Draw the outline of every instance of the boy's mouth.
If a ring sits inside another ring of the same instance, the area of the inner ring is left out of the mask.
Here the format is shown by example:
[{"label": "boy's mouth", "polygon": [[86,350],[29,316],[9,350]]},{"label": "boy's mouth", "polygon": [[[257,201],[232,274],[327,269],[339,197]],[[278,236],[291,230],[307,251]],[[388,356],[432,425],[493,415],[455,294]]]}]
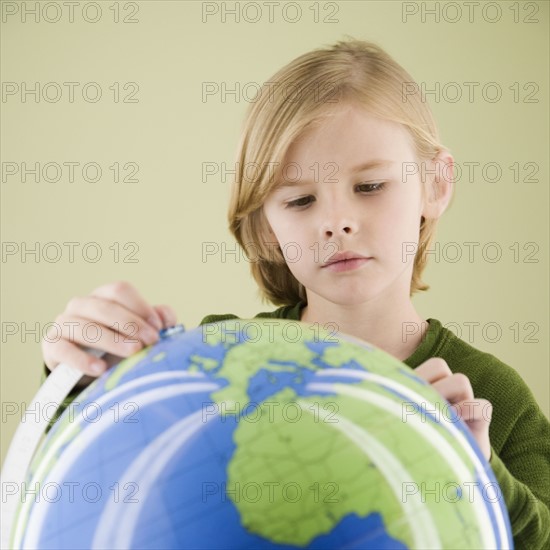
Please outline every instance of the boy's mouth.
[{"label": "boy's mouth", "polygon": [[330,265],[335,263],[342,262],[350,260],[355,260],[359,259],[363,260],[372,259],[372,258],[364,256],[358,253],[351,251],[340,252],[335,254],[328,259],[321,267],[326,267]]}]

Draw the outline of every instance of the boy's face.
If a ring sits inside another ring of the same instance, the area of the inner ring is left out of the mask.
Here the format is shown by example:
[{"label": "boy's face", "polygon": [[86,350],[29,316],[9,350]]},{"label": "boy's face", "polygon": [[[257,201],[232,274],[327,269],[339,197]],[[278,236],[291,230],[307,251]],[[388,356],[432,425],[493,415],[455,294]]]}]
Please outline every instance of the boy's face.
[{"label": "boy's face", "polygon": [[[310,130],[292,145],[285,160],[284,181],[296,180],[293,185],[274,190],[264,204],[264,213],[273,233],[268,241],[277,239],[291,273],[306,287],[309,303],[314,293],[333,303],[351,306],[385,294],[388,299],[396,291],[409,297],[414,258],[418,245],[420,221],[423,214],[420,168],[408,132],[399,124],[377,118],[356,107],[350,107],[329,118],[325,125]],[[330,268],[324,265],[334,253],[352,251],[369,259],[354,266],[340,265]],[[386,163],[356,172],[354,167],[381,160]],[[293,207],[288,203],[299,200]],[[411,177],[412,168],[418,168]]]}]

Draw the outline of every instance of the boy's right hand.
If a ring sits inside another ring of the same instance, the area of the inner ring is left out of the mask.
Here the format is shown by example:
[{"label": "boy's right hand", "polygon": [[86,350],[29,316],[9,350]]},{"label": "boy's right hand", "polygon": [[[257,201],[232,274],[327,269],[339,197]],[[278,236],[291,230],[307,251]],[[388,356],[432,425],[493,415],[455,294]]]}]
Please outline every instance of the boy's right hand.
[{"label": "boy's right hand", "polygon": [[[56,317],[55,322],[42,340],[42,350],[45,364],[51,370],[61,363],[66,363],[82,371],[87,376],[79,385],[91,382],[90,377],[98,377],[108,368],[120,360],[159,340],[159,331],[163,328],[175,325],[177,321],[174,311],[168,306],[150,306],[130,283],[120,281],[102,286],[92,291],[90,295],[71,299],[62,313]],[[95,348],[108,353],[101,359],[85,351],[82,347]]]},{"label": "boy's right hand", "polygon": [[461,372],[453,373],[444,359],[440,357],[432,357],[420,365],[415,370],[416,374],[432,385],[434,389],[448,401],[458,415],[466,424],[473,436],[487,461],[490,461],[492,452],[489,431],[493,408],[491,403],[486,399],[475,397],[469,378]]}]

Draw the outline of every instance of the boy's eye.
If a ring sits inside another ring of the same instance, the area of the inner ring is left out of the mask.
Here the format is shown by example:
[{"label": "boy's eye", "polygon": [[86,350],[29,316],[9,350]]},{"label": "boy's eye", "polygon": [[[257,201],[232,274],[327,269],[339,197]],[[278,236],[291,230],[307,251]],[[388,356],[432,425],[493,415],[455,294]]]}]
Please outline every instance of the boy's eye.
[{"label": "boy's eye", "polygon": [[[355,187],[365,194],[369,194],[380,190],[384,187],[385,183],[383,181],[379,183],[369,183],[359,184]],[[306,196],[300,198],[293,201],[289,201],[284,208],[297,208],[307,206],[313,197],[311,196]]]},{"label": "boy's eye", "polygon": [[383,188],[385,184],[384,182],[379,182],[381,183],[370,183],[360,184],[356,187],[358,187],[362,188],[362,190],[368,193],[377,191]]},{"label": "boy's eye", "polygon": [[293,201],[291,201],[287,203],[285,208],[289,208],[296,207],[305,206],[309,203],[303,201],[307,201],[312,197],[310,196],[305,196],[307,197],[302,197]]}]

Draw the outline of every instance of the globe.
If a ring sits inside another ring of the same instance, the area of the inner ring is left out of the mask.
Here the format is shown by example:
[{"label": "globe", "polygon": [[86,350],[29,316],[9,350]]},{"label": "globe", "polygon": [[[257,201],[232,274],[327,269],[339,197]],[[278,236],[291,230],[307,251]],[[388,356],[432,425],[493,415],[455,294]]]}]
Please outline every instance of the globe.
[{"label": "globe", "polygon": [[12,548],[71,549],[251,548],[262,549],[511,548],[512,540],[508,515],[496,479],[468,430],[446,401],[410,368],[378,348],[345,334],[297,321],[255,318],[229,320],[206,324],[189,331],[174,329],[157,343],[115,365],[84,390],[63,413],[42,442],[25,480],[30,496],[20,502],[12,531]]}]

